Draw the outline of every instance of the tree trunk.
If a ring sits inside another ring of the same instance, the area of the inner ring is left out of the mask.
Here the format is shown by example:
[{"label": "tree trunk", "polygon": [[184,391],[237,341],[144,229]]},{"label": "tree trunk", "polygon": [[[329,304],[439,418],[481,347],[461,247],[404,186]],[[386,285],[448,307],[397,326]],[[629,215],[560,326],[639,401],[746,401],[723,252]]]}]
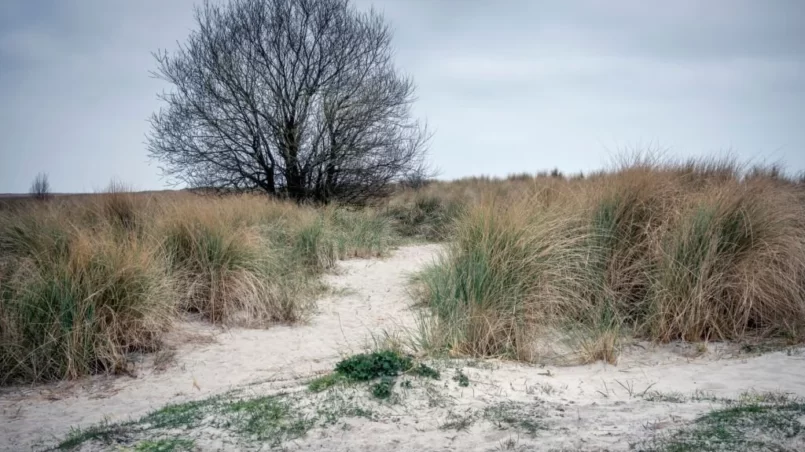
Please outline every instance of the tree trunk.
[{"label": "tree trunk", "polygon": [[286,188],[288,196],[298,202],[303,200],[306,193],[304,181],[304,176],[300,169],[298,154],[299,152],[299,146],[296,135],[296,125],[294,119],[289,119],[285,121],[284,151]]},{"label": "tree trunk", "polygon": [[267,172],[266,177],[266,185],[265,190],[272,196],[276,194],[276,188],[275,177],[274,173],[275,169],[272,165]]}]

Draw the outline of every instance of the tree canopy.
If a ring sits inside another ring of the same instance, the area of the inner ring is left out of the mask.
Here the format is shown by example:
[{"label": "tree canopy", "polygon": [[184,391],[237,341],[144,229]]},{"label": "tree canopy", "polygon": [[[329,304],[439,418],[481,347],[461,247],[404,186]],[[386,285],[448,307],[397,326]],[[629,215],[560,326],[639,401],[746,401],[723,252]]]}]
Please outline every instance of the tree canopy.
[{"label": "tree canopy", "polygon": [[234,190],[259,190],[300,200],[360,202],[385,193],[390,183],[423,167],[428,135],[425,127],[411,115],[415,94],[413,79],[400,73],[393,63],[392,33],[380,13],[358,11],[345,0],[233,0],[226,4],[206,3],[196,9],[197,28],[175,52],[155,52],[158,69],[153,74],[173,86],[159,97],[166,105],[151,117],[152,130],[148,137],[149,155],[160,161],[165,174],[194,187]]}]

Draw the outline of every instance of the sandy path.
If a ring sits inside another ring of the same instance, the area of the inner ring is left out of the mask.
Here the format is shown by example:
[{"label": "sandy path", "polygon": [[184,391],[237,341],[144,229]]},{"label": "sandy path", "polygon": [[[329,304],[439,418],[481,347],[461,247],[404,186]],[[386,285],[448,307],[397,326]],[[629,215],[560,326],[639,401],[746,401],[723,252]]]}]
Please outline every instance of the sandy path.
[{"label": "sandy path", "polygon": [[[713,408],[713,401],[688,401],[681,403],[648,401],[640,396],[648,390],[690,395],[701,390],[718,397],[736,398],[744,391],[777,391],[805,397],[805,356],[802,349],[734,358],[734,347],[711,345],[706,353],[696,358],[686,358],[692,348],[678,345],[658,347],[644,344],[626,351],[617,366],[598,364],[572,367],[537,366],[488,360],[479,363],[452,361],[442,365],[461,367],[471,380],[470,387],[460,387],[449,378],[455,370],[443,367],[443,380],[433,383],[432,394],[415,389],[403,394],[403,403],[383,408],[388,412],[380,420],[351,419],[348,430],[342,426],[315,432],[286,445],[288,449],[358,451],[407,450],[497,450],[514,445],[518,450],[627,450],[631,441],[659,433],[669,432]],[[340,272],[326,277],[328,284],[340,290],[318,302],[318,313],[305,325],[257,330],[235,329],[219,335],[215,343],[182,345],[177,354],[177,363],[162,373],[151,373],[146,365],[139,377],[99,378],[88,382],[6,391],[0,395],[0,450],[29,450],[39,442],[62,436],[73,425],[87,426],[106,418],[117,420],[138,416],[167,403],[199,398],[247,384],[254,393],[271,393],[280,388],[297,388],[314,373],[330,369],[342,354],[361,351],[371,333],[391,331],[412,321],[405,281],[408,275],[433,259],[440,248],[434,245],[403,247],[386,260],[351,260],[339,264]],[[479,419],[485,407],[515,402],[547,428],[533,438]],[[455,416],[475,416],[476,421],[465,430],[458,431],[439,428]],[[238,450],[230,446],[202,440],[197,443],[205,450]],[[431,399],[436,392],[443,403]]]},{"label": "sandy path", "polygon": [[[147,369],[141,370],[138,377],[99,378],[78,384],[51,385],[29,389],[14,388],[0,393],[0,450],[29,450],[39,440],[62,436],[73,426],[85,426],[106,419],[114,421],[138,416],[169,403],[208,396],[248,383],[270,380],[278,384],[298,384],[296,380],[309,377],[315,372],[331,369],[341,354],[359,350],[366,344],[371,332],[379,333],[386,329],[392,330],[412,315],[406,313],[410,298],[406,290],[408,275],[433,259],[439,248],[435,245],[402,247],[386,259],[340,261],[336,274],[324,276],[326,283],[335,289],[334,294],[317,301],[317,312],[307,324],[296,326],[276,326],[265,330],[233,329],[219,335],[213,344],[187,344],[176,351],[177,362],[164,372],[154,373]],[[193,325],[197,328],[210,330],[203,325]]]}]

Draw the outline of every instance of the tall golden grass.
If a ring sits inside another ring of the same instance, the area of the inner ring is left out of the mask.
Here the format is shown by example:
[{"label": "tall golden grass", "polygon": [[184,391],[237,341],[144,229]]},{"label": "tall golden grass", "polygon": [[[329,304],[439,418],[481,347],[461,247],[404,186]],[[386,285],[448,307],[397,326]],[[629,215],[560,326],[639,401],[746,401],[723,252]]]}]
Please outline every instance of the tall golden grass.
[{"label": "tall golden grass", "polygon": [[213,323],[258,326],[303,319],[318,287],[317,277],[341,258],[378,256],[400,240],[448,241],[444,256],[420,275],[422,298],[430,308],[422,318],[420,341],[425,347],[473,356],[505,356],[526,360],[557,357],[573,361],[616,360],[619,340],[629,336],[654,340],[735,340],[777,337],[800,340],[805,319],[805,184],[785,178],[777,167],[745,169],[730,160],[673,163],[639,159],[612,171],[566,178],[558,172],[493,179],[483,177],[432,183],[416,190],[401,188],[389,199],[362,211],[330,206],[314,208],[251,195],[212,197],[183,193],[134,194],[121,184],[111,184],[106,193],[86,196],[58,196],[47,202],[7,202],[0,210],[0,384],[71,378],[126,369],[128,353],[159,349],[163,333],[186,312],[193,312]]},{"label": "tall golden grass", "polygon": [[423,297],[434,314],[422,319],[422,343],[427,346],[475,356],[504,356],[532,360],[563,357],[574,361],[617,360],[617,340],[627,335],[656,341],[737,340],[775,337],[800,338],[805,320],[805,198],[802,183],[784,178],[776,168],[756,168],[748,172],[731,160],[666,163],[644,159],[584,178],[518,176],[508,181],[472,181],[454,189],[467,191],[473,184],[475,200],[455,225],[455,239],[440,261],[422,273]]},{"label": "tall golden grass", "polygon": [[316,276],[340,258],[374,256],[386,251],[392,242],[390,221],[372,211],[354,212],[332,207],[316,209],[256,196],[201,197],[186,193],[156,194],[131,193],[124,185],[112,184],[104,194],[63,197],[46,202],[19,203],[0,212],[0,384],[78,377],[99,372],[115,372],[126,368],[128,352],[157,350],[162,335],[183,312],[194,312],[214,323],[258,326],[278,322],[293,322],[302,318],[317,287]]}]

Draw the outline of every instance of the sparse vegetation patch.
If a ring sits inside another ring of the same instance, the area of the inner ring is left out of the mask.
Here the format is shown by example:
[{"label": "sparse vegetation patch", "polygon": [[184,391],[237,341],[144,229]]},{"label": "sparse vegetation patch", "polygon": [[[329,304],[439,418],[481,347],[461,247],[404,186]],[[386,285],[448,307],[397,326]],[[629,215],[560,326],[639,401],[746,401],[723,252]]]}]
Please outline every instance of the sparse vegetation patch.
[{"label": "sparse vegetation patch", "polygon": [[457,382],[459,386],[464,387],[468,387],[470,383],[469,378],[464,372],[459,369],[457,369],[455,374],[452,380]]},{"label": "sparse vegetation patch", "polygon": [[365,382],[378,379],[381,380],[371,385],[370,391],[377,399],[388,399],[392,394],[397,377],[403,374],[438,380],[441,374],[435,369],[423,363],[415,363],[413,357],[391,350],[380,350],[374,352],[358,354],[345,358],[337,364],[333,373],[312,380],[308,385],[308,389],[314,392],[320,392],[341,382]]},{"label": "sparse vegetation patch", "polygon": [[801,420],[805,413],[805,404],[798,400],[792,400],[786,397],[771,397],[767,396],[755,397],[751,400],[743,399],[698,417],[692,424],[672,434],[659,436],[632,446],[636,450],[650,452],[723,451],[737,451],[800,450],[805,442],[805,427]]},{"label": "sparse vegetation patch", "polygon": [[513,429],[527,434],[531,436],[535,436],[539,430],[543,430],[547,428],[542,420],[545,416],[544,409],[534,404],[529,404],[514,402],[503,402],[486,407],[483,411],[483,418],[494,425],[501,429]]}]

